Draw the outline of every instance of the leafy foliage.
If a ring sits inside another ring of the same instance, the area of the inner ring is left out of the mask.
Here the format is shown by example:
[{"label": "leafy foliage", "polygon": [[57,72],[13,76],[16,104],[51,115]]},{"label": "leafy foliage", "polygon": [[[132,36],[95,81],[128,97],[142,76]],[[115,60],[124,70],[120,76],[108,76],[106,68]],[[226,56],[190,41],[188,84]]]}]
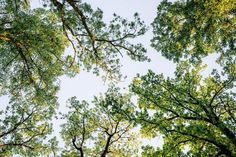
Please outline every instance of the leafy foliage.
[{"label": "leafy foliage", "polygon": [[[48,95],[40,95],[37,97],[29,93],[23,94],[21,92],[20,96],[11,98],[10,103],[6,108],[4,112],[1,113],[0,128],[1,132],[0,133],[0,137],[1,149],[0,154],[7,157],[16,154],[24,156],[37,156],[45,154],[49,154],[53,152],[52,148],[53,146],[51,142],[47,142],[48,138],[45,137],[52,132],[52,124],[50,124],[50,120],[55,110],[57,104],[54,96],[47,94]],[[46,99],[42,98],[42,96]]]},{"label": "leafy foliage", "polygon": [[[171,60],[178,63],[174,78],[165,78],[162,74],[158,75],[150,71],[144,76],[137,76],[131,86],[132,91],[138,95],[140,111],[136,114],[136,121],[142,125],[141,131],[151,137],[155,137],[161,134],[164,138],[164,143],[163,148],[154,149],[150,146],[143,147],[143,156],[235,156],[236,143],[235,120],[235,65],[236,61],[235,54],[235,2],[226,0],[214,1],[205,1],[197,0],[168,2],[167,0],[163,0],[158,7],[157,16],[152,24],[153,28],[154,36],[152,40],[152,45],[157,51],[161,51],[162,55]],[[221,73],[214,69],[211,75],[202,77],[201,70],[206,68],[201,63],[202,58],[213,53],[218,53],[217,63],[222,67]]]},{"label": "leafy foliage", "polygon": [[[81,1],[66,0],[63,4],[56,0],[51,1],[55,7],[51,7],[56,10],[57,16],[61,19],[62,27],[75,52],[75,55],[78,56],[78,66],[83,66],[86,70],[94,69],[94,73],[98,74],[100,70],[98,69],[103,69],[107,74],[107,78],[118,78],[118,80],[120,76],[119,69],[120,68],[119,61],[119,55],[123,56],[122,55],[122,50],[125,50],[132,60],[144,61],[148,58],[144,55],[146,51],[141,44],[131,44],[128,40],[144,34],[148,30],[144,24],[140,19],[137,13],[134,16],[135,20],[130,22],[123,18],[114,14],[114,19],[108,25],[102,21],[103,13],[101,9],[94,10],[86,3],[81,3]],[[75,60],[75,56],[67,58],[73,64]]]},{"label": "leafy foliage", "polygon": [[47,134],[51,133],[52,129],[51,125],[49,121],[56,108],[57,104],[55,95],[58,89],[58,84],[55,82],[57,77],[62,74],[63,64],[59,59],[63,54],[68,43],[62,31],[57,23],[50,20],[52,13],[43,9],[30,10],[27,1],[1,1],[1,12],[0,16],[1,20],[0,29],[0,51],[1,55],[0,60],[0,68],[1,66],[0,76],[1,96],[6,94],[10,96],[10,103],[6,106],[6,110],[2,111],[4,114],[0,122],[1,142],[1,155],[6,156],[11,156],[14,154],[20,154],[26,156],[30,155],[35,156],[48,152],[50,148],[43,141],[46,137]]}]

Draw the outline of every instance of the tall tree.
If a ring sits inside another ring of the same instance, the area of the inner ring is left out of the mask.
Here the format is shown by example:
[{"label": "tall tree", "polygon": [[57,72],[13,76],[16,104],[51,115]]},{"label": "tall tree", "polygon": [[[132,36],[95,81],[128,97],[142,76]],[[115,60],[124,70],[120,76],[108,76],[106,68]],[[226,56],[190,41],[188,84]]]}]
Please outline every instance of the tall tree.
[{"label": "tall tree", "polygon": [[[59,88],[59,82],[58,77],[64,74],[72,76],[79,72],[81,67],[94,71],[97,75],[101,68],[106,74],[107,78],[112,78],[119,79],[121,75],[119,71],[120,66],[119,61],[119,55],[123,54],[124,49],[132,59],[142,61],[146,60],[145,51],[141,44],[132,45],[128,40],[146,33],[146,26],[135,13],[135,20],[130,22],[116,15],[109,25],[105,24],[102,20],[102,11],[99,9],[93,10],[90,5],[79,1],[65,0],[67,1],[47,0],[43,1],[45,6],[38,6],[33,10],[29,0],[16,0],[12,1],[6,0],[0,0],[0,93],[1,96],[8,95],[10,99],[10,103],[5,105],[1,111],[2,115],[0,123],[0,146],[1,155],[6,156],[12,156],[13,154],[37,156],[42,153],[46,145],[43,141],[48,133],[52,131],[50,122],[49,122],[57,107],[57,99],[56,94]],[[64,53],[69,46],[73,48],[72,52]]]},{"label": "tall tree", "polygon": [[157,156],[177,156],[184,153],[184,149],[189,151],[186,153],[191,156],[219,156],[223,155],[232,157],[236,155],[236,129],[235,124],[236,116],[235,107],[236,103],[235,99],[236,93],[232,91],[235,86],[235,77],[221,78],[217,72],[205,78],[201,76],[202,66],[192,67],[185,61],[178,66],[175,78],[164,78],[163,75],[157,75],[150,71],[147,75],[141,77],[137,77],[132,85],[132,89],[139,97],[139,105],[141,111],[136,114],[138,122],[142,125],[142,129],[146,134],[150,133],[151,136],[163,135],[164,141],[163,149],[161,149],[156,152]]},{"label": "tall tree", "polygon": [[[137,138],[132,130],[132,124],[122,118],[124,117],[116,112],[116,109],[121,109],[127,108],[127,106],[133,106],[129,95],[121,95],[115,88],[107,90],[109,91],[105,93],[105,96],[95,97],[92,105],[84,101],[80,102],[74,97],[70,99],[70,103],[69,108],[71,109],[68,114],[64,114],[62,118],[66,120],[66,123],[62,125],[62,136],[66,143],[66,147],[69,149],[64,150],[64,156],[78,156],[82,157],[87,156],[99,156],[104,157],[108,156],[121,157],[125,156],[129,157],[134,156],[138,156],[138,142]],[[131,111],[133,107],[128,107]]]},{"label": "tall tree", "polygon": [[[143,132],[148,133],[152,136],[163,135],[164,141],[163,148],[155,149],[149,146],[144,147],[143,156],[236,156],[235,107],[235,80],[236,76],[235,65],[236,61],[235,54],[235,13],[236,5],[235,1],[231,1],[221,0],[217,1],[187,0],[171,2],[163,0],[158,7],[157,16],[152,24],[154,32],[154,36],[151,42],[153,47],[162,53],[166,58],[178,63],[174,78],[166,78],[162,75],[157,75],[151,71],[146,75],[137,77],[131,86],[132,91],[139,96],[139,107],[141,111],[136,113],[137,122],[141,124]],[[218,71],[214,69],[211,75],[202,77],[201,71],[204,67],[200,64],[203,57],[213,53],[218,53],[217,63],[223,68]]]}]

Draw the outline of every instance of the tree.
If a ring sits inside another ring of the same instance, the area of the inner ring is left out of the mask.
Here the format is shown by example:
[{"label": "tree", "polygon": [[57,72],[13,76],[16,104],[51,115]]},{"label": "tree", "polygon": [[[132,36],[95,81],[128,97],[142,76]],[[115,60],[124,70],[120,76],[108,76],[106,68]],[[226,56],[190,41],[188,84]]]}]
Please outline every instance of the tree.
[{"label": "tree", "polygon": [[[130,22],[123,18],[114,14],[114,19],[108,25],[102,21],[102,10],[98,9],[94,11],[87,3],[81,3],[81,1],[66,0],[62,3],[56,0],[51,0],[53,7],[51,8],[56,9],[57,17],[61,20],[62,28],[64,31],[73,48],[75,53],[78,57],[79,65],[83,65],[84,68],[88,70],[94,68],[94,72],[98,74],[99,70],[97,67],[102,69],[106,72],[108,78],[116,76],[116,74],[119,79],[119,59],[118,55],[123,55],[121,50],[125,50],[132,60],[144,61],[148,58],[144,55],[146,51],[141,44],[132,45],[128,40],[144,34],[148,30],[144,24],[140,19],[137,13],[134,16],[135,20]],[[75,57],[72,58],[72,63],[74,63]]]},{"label": "tree", "polygon": [[[119,55],[123,56],[123,49],[131,59],[141,61],[147,60],[145,53],[146,51],[141,44],[132,44],[128,40],[144,34],[146,31],[146,26],[135,13],[135,20],[130,22],[116,15],[109,25],[105,24],[102,20],[102,12],[100,9],[94,10],[88,4],[77,1],[67,0],[62,2],[55,0],[45,0],[43,5],[33,10],[29,0],[18,0],[12,1],[4,0],[0,0],[0,68],[0,96],[8,95],[10,99],[10,103],[6,105],[6,109],[1,112],[4,114],[0,122],[0,146],[1,155],[8,156],[12,156],[13,154],[37,156],[47,150],[45,148],[48,143],[44,140],[48,134],[52,132],[50,121],[58,105],[56,94],[59,89],[59,82],[58,77],[65,74],[72,76],[78,73],[81,67],[87,70],[93,70],[94,73],[99,74],[101,69],[105,72],[108,79],[114,78],[119,80],[121,76],[119,69]],[[65,53],[65,50],[71,45],[74,52]]]},{"label": "tree", "polygon": [[63,138],[66,143],[66,148],[63,152],[64,156],[78,156],[82,157],[87,156],[99,156],[103,157],[108,156],[120,157],[127,156],[138,156],[138,141],[136,136],[132,130],[132,124],[128,121],[123,118],[115,109],[127,109],[127,107],[132,111],[132,107],[127,106],[133,106],[129,95],[122,95],[118,93],[117,89],[111,88],[105,94],[105,96],[95,97],[93,103],[93,105],[89,104],[85,101],[79,102],[81,101],[76,100],[76,97],[72,97],[69,102],[70,103],[69,108],[71,109],[68,114],[63,114],[63,119],[65,119],[66,123],[62,125],[62,131],[61,133]]},{"label": "tree", "polygon": [[[235,65],[236,61],[235,54],[235,2],[222,0],[220,1],[205,1],[197,0],[169,2],[165,0],[158,6],[157,16],[152,24],[154,31],[154,36],[152,40],[152,46],[168,59],[172,60],[177,63],[177,68],[174,78],[165,78],[162,74],[158,75],[150,71],[144,76],[137,76],[131,86],[131,90],[140,97],[138,102],[140,111],[136,113],[136,122],[142,125],[142,132],[147,133],[151,136],[163,135],[164,141],[163,149],[154,149],[153,147],[147,146],[143,148],[143,156],[236,156],[235,107],[236,103],[235,98]],[[222,70],[214,69],[211,75],[205,76],[201,76],[201,70],[205,68],[201,63],[202,58],[212,53],[218,53],[217,63],[222,67]]]},{"label": "tree", "polygon": [[[176,73],[176,78],[172,79],[168,78],[166,79],[161,75],[157,75],[150,71],[146,76],[137,77],[131,87],[132,91],[139,96],[139,108],[135,113],[133,108],[132,110],[121,108],[116,108],[115,113],[127,116],[126,118],[130,120],[142,125],[141,131],[144,135],[154,137],[160,134],[164,135],[165,143],[162,150],[161,148],[156,150],[149,146],[143,148],[142,156],[220,156],[222,155],[231,156],[235,155],[235,116],[235,94],[232,90],[235,86],[235,77],[230,76],[227,78],[222,78],[215,70],[212,75],[205,78],[201,75],[201,71],[206,67],[200,65],[196,66],[192,66],[186,61],[178,65]],[[188,148],[189,148],[187,154],[183,152]]]},{"label": "tree", "polygon": [[[149,132],[153,136],[157,136],[160,132],[164,137],[164,143],[163,150],[159,151],[159,155],[166,156],[175,156],[183,151],[187,145],[189,149],[188,154],[192,156],[218,156],[222,155],[229,156],[236,156],[236,146],[235,117],[236,119],[235,108],[236,103],[235,98],[235,92],[232,90],[235,86],[235,77],[230,77],[226,79],[221,78],[218,73],[213,74],[205,78],[201,76],[200,72],[203,68],[202,66],[192,67],[185,61],[178,66],[176,73],[176,77],[172,79],[168,78],[166,79],[161,75],[157,75],[150,71],[147,75],[136,78],[132,86],[132,91],[139,96],[139,103],[141,111],[136,115],[138,120],[142,125],[145,132]],[[154,112],[152,116],[149,115],[150,111]]]}]

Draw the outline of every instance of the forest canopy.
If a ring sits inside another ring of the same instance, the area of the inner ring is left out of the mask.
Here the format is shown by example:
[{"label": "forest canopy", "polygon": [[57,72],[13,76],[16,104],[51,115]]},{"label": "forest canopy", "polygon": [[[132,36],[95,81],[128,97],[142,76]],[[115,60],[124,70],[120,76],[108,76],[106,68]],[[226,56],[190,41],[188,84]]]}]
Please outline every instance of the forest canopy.
[{"label": "forest canopy", "polygon": [[[156,16],[150,26],[141,19],[138,13],[134,13],[132,21],[114,13],[109,23],[104,21],[102,9],[93,9],[91,5],[81,0],[42,0],[40,5],[36,7],[32,5],[33,1],[27,0],[0,0],[0,91],[1,97],[8,96],[9,100],[8,104],[1,104],[0,117],[0,156],[55,156],[82,157],[86,156],[117,157],[130,157],[141,156],[145,157],[202,156],[236,157],[236,95],[235,91],[236,71],[236,0],[177,0],[173,2],[166,0],[162,0],[157,7]],[[57,114],[59,105],[57,94],[60,89],[60,77],[65,75],[71,77],[79,75],[81,70],[92,72],[98,77],[102,77],[109,86],[107,91],[96,96],[91,102],[73,97],[68,100],[67,107],[68,112]],[[147,63],[153,60],[145,47],[139,39],[140,36],[145,36],[147,31],[152,32],[151,46],[167,60],[172,61],[176,66],[173,77],[167,77],[163,74],[150,70],[144,75],[137,74],[130,85],[124,90],[118,88],[119,84],[124,77],[121,71],[123,56],[129,57],[130,60]],[[214,68],[209,74],[202,74],[207,68],[204,58],[215,56],[217,57],[211,60],[221,68]],[[142,140],[146,138],[155,139],[161,136],[164,144],[160,147],[155,147],[150,143],[143,145]],[[55,125],[52,120],[56,117],[62,120],[60,134],[55,134]],[[66,146],[61,148],[61,142]]]}]

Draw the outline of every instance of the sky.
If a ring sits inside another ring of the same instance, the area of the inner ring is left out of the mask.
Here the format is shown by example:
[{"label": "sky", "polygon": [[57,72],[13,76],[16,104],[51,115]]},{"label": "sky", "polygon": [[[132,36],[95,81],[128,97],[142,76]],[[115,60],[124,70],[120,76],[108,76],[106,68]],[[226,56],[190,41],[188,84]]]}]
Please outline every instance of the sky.
[{"label": "sky", "polygon": [[[142,75],[146,74],[149,68],[150,69],[158,74],[162,73],[166,76],[173,77],[174,75],[175,67],[176,67],[174,63],[161,56],[161,53],[159,53],[150,46],[150,40],[153,36],[151,26],[149,30],[144,36],[138,38],[137,41],[143,44],[147,50],[147,54],[150,59],[151,57],[151,62],[134,62],[124,55],[121,59],[122,66],[121,71],[123,75],[127,76],[127,79],[120,82],[118,84],[119,87],[128,87],[132,80],[136,75],[138,73]],[[141,18],[149,27],[151,22],[152,23],[156,15],[156,9],[161,0],[86,0],[82,2],[90,3],[93,9],[99,8],[103,11],[104,15],[104,21],[108,22],[112,20],[113,12],[125,18],[132,20],[135,12],[138,12]],[[76,96],[80,99],[91,100],[94,95],[105,92],[107,88],[108,82],[104,83],[101,77],[95,75],[91,73],[85,71],[81,71],[77,76],[73,78],[69,78],[65,76],[60,78],[61,82],[61,89],[58,94],[59,98],[59,102],[63,105],[69,97]],[[211,69],[216,66],[212,60],[215,60],[215,56],[210,56],[205,59],[205,62],[209,64],[207,69]],[[209,73],[209,70],[205,70],[205,74]]]},{"label": "sky", "polygon": [[[133,14],[136,12],[138,12],[142,20],[148,25],[152,22],[156,14],[156,8],[159,2],[160,1],[148,0],[119,0],[115,1],[107,0],[86,0],[94,9],[99,8],[103,10],[104,14],[104,21],[108,22],[112,20],[113,12],[125,18],[132,20]],[[154,71],[158,73],[163,73],[167,76],[172,76],[175,68],[174,64],[163,57],[153,49],[149,46],[152,35],[151,30],[143,36],[138,39],[138,41],[144,44],[148,51],[147,54],[152,60],[150,63],[146,62],[141,63],[132,61],[128,58],[124,56],[121,60],[123,66],[121,70],[123,75],[127,75],[127,79],[119,83],[118,86],[123,87],[127,87],[131,82],[134,76],[138,73],[143,74],[147,73],[148,69],[152,69]],[[93,96],[106,91],[108,83],[104,85],[104,81],[99,77],[90,73],[83,71],[82,70],[80,74],[73,78],[69,78],[65,76],[61,78],[61,89],[58,95],[60,102],[66,102],[67,98],[72,96],[76,96],[80,99],[85,99],[87,100],[93,98]]]}]

